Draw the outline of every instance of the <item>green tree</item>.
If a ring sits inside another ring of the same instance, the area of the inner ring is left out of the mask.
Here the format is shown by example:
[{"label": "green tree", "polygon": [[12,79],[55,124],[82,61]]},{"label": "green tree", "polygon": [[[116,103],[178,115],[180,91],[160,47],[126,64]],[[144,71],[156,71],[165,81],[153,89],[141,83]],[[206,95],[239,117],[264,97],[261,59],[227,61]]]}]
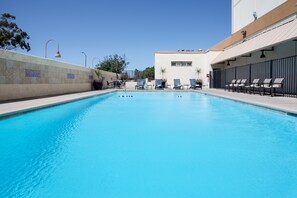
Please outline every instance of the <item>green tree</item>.
[{"label": "green tree", "polygon": [[154,78],[155,70],[154,66],[150,67],[144,68],[146,69],[141,72],[141,77],[144,78],[148,78],[149,80],[153,80]]},{"label": "green tree", "polygon": [[122,73],[129,63],[130,62],[127,62],[125,55],[121,56],[120,56],[116,54],[114,55],[106,56],[103,61],[100,61],[97,65],[97,69],[98,69],[111,72],[118,73],[118,74]]},{"label": "green tree", "polygon": [[0,18],[0,48],[10,50],[20,47],[21,49],[25,49],[29,52],[31,48],[29,43],[27,43],[27,39],[30,39],[29,35],[21,29],[19,28],[15,22],[13,22],[16,18],[16,17],[8,13],[3,13]]}]

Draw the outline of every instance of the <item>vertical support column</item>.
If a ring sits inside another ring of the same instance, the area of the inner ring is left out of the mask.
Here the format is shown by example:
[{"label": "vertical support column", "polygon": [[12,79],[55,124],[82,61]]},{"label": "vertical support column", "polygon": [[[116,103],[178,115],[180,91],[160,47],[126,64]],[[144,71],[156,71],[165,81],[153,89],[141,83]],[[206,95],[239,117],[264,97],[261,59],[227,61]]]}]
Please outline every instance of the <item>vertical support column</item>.
[{"label": "vertical support column", "polygon": [[296,42],[294,42],[295,46],[295,51],[294,64],[293,69],[294,67],[294,84],[293,84],[295,87],[295,93],[296,91],[295,96],[297,99],[297,67],[296,69],[297,65],[297,40],[293,40]]},{"label": "vertical support column", "polygon": [[270,76],[271,80],[273,76],[273,69],[272,60],[270,60]]},{"label": "vertical support column", "polygon": [[251,68],[251,64],[249,64],[249,84],[253,83],[252,82],[251,75],[252,72],[251,71],[252,66]]}]

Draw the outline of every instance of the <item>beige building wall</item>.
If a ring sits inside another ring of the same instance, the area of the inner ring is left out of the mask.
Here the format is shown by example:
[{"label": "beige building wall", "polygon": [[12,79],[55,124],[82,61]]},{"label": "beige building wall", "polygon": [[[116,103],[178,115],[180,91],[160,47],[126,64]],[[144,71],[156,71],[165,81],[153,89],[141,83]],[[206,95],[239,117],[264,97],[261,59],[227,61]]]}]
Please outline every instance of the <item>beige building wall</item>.
[{"label": "beige building wall", "polygon": [[[91,69],[80,66],[37,57],[30,56],[5,50],[0,50],[0,101],[20,99],[55,95],[87,91],[92,90],[92,83],[94,79],[98,79],[94,71]],[[106,81],[111,81],[116,79],[116,74],[109,72],[102,71],[104,79],[104,85],[106,88]]]}]

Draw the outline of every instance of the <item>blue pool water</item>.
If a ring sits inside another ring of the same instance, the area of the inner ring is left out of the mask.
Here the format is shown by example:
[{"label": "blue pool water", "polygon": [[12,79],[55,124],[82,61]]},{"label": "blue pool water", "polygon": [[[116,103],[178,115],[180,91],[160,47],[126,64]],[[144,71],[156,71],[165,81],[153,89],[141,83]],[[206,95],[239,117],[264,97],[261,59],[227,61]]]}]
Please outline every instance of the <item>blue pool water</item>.
[{"label": "blue pool water", "polygon": [[118,92],[74,102],[0,120],[0,197],[155,197],[249,197],[258,198],[269,197],[297,197],[297,118],[244,104],[191,92],[128,92],[129,97],[121,97],[125,93]]}]

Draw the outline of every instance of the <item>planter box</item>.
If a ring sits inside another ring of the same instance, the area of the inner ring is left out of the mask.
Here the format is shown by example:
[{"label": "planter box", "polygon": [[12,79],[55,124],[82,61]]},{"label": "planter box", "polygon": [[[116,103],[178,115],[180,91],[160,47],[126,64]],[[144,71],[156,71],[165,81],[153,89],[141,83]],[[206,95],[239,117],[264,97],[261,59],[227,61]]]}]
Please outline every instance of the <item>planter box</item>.
[{"label": "planter box", "polygon": [[102,90],[103,86],[103,82],[95,82],[94,80],[93,84],[94,90]]}]

